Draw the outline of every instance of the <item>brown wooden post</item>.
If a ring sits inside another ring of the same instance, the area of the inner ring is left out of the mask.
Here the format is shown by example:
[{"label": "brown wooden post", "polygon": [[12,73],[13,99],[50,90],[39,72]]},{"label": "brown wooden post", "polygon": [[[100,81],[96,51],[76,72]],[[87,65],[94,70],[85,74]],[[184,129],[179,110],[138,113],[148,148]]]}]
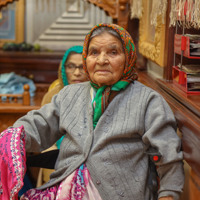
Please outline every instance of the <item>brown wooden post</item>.
[{"label": "brown wooden post", "polygon": [[171,3],[171,0],[169,0],[167,9],[166,18],[166,22],[165,39],[165,65],[163,78],[168,81],[172,80],[172,69],[174,58],[174,40],[175,28],[173,27],[169,27],[170,21],[170,12],[171,6],[170,8]]},{"label": "brown wooden post", "polygon": [[30,95],[29,91],[30,87],[28,84],[25,84],[24,87],[23,100],[23,105],[27,105],[26,106],[30,105]]},{"label": "brown wooden post", "polygon": [[130,9],[130,5],[129,0],[119,0],[119,4],[117,9],[118,9],[117,13],[118,13],[117,21],[118,25],[122,26],[123,28],[128,29],[128,22]]}]

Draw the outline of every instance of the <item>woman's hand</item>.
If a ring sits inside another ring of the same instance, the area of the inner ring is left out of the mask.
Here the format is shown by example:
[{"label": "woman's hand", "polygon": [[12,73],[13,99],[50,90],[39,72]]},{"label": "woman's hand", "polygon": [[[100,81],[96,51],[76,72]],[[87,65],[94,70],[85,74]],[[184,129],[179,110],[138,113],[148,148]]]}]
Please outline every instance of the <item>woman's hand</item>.
[{"label": "woman's hand", "polygon": [[173,197],[169,196],[170,197],[162,197],[158,199],[160,200],[173,200]]}]

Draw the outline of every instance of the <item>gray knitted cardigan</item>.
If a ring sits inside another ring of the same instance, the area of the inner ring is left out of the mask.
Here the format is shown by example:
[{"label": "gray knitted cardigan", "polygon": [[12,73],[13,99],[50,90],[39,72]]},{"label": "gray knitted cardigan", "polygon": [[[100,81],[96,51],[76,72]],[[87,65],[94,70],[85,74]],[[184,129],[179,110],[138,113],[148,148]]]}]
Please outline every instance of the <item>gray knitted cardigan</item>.
[{"label": "gray knitted cardigan", "polygon": [[92,180],[99,192],[103,200],[150,200],[150,193],[147,182],[148,176],[148,155],[144,153],[150,146],[158,149],[162,156],[161,160],[157,163],[160,180],[160,187],[158,193],[159,197],[172,195],[177,200],[184,184],[183,161],[182,163],[183,156],[180,148],[182,143],[176,133],[176,123],[172,112],[166,102],[158,93],[136,81],[127,88],[119,93],[111,102],[99,120],[95,130],[93,130],[93,112],[90,93],[91,86],[88,82],[66,86],[59,93],[53,97],[52,102],[44,106],[39,110],[30,111],[27,115],[16,121],[14,127],[24,126],[26,134],[26,150],[31,152],[36,151],[41,151],[51,146],[63,135],[65,135],[61,147],[58,159],[55,167],[56,171],[52,173],[50,181],[40,188],[45,188],[53,185],[64,179],[83,163],[85,163],[90,173]]}]

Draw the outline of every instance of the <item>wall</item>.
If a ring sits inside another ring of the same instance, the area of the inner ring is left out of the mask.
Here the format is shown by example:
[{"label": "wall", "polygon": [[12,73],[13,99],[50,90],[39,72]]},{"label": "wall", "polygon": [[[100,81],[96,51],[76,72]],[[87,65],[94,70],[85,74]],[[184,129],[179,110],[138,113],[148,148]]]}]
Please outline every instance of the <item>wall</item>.
[{"label": "wall", "polygon": [[164,69],[165,68],[161,67],[155,63],[149,60],[147,62],[147,70],[150,75],[156,78],[163,78]]},{"label": "wall", "polygon": [[27,42],[32,43],[38,43],[44,47],[56,50],[64,50],[69,47],[73,45],[82,45],[84,40],[85,36],[93,26],[99,23],[105,22],[109,23],[112,22],[112,18],[107,15],[102,9],[82,0],[26,0],[26,38]]}]

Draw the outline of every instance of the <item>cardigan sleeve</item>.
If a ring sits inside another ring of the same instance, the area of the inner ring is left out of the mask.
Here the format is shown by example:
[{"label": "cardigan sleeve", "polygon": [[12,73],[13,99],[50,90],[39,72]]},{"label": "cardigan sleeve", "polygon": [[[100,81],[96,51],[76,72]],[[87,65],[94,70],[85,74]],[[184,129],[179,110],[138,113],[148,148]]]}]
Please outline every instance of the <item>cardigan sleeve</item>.
[{"label": "cardigan sleeve", "polygon": [[156,164],[159,177],[160,181],[160,187],[158,193],[158,197],[167,196],[173,196],[174,200],[178,200],[179,196],[182,191],[184,183],[183,156],[181,149],[181,140],[178,136],[176,132],[176,121],[172,111],[167,103],[162,96],[154,91],[149,94],[145,107],[145,129],[143,137],[142,137],[144,142],[147,146],[152,147],[158,151],[161,155],[161,159]]},{"label": "cardigan sleeve", "polygon": [[54,144],[64,133],[59,129],[60,113],[60,107],[61,97],[62,91],[57,95],[55,95],[52,99],[51,103],[47,104],[43,106],[38,110],[33,110],[27,113],[27,114],[16,121],[13,126],[16,127],[24,126],[26,137],[26,151],[31,152],[40,152],[48,148]]}]

